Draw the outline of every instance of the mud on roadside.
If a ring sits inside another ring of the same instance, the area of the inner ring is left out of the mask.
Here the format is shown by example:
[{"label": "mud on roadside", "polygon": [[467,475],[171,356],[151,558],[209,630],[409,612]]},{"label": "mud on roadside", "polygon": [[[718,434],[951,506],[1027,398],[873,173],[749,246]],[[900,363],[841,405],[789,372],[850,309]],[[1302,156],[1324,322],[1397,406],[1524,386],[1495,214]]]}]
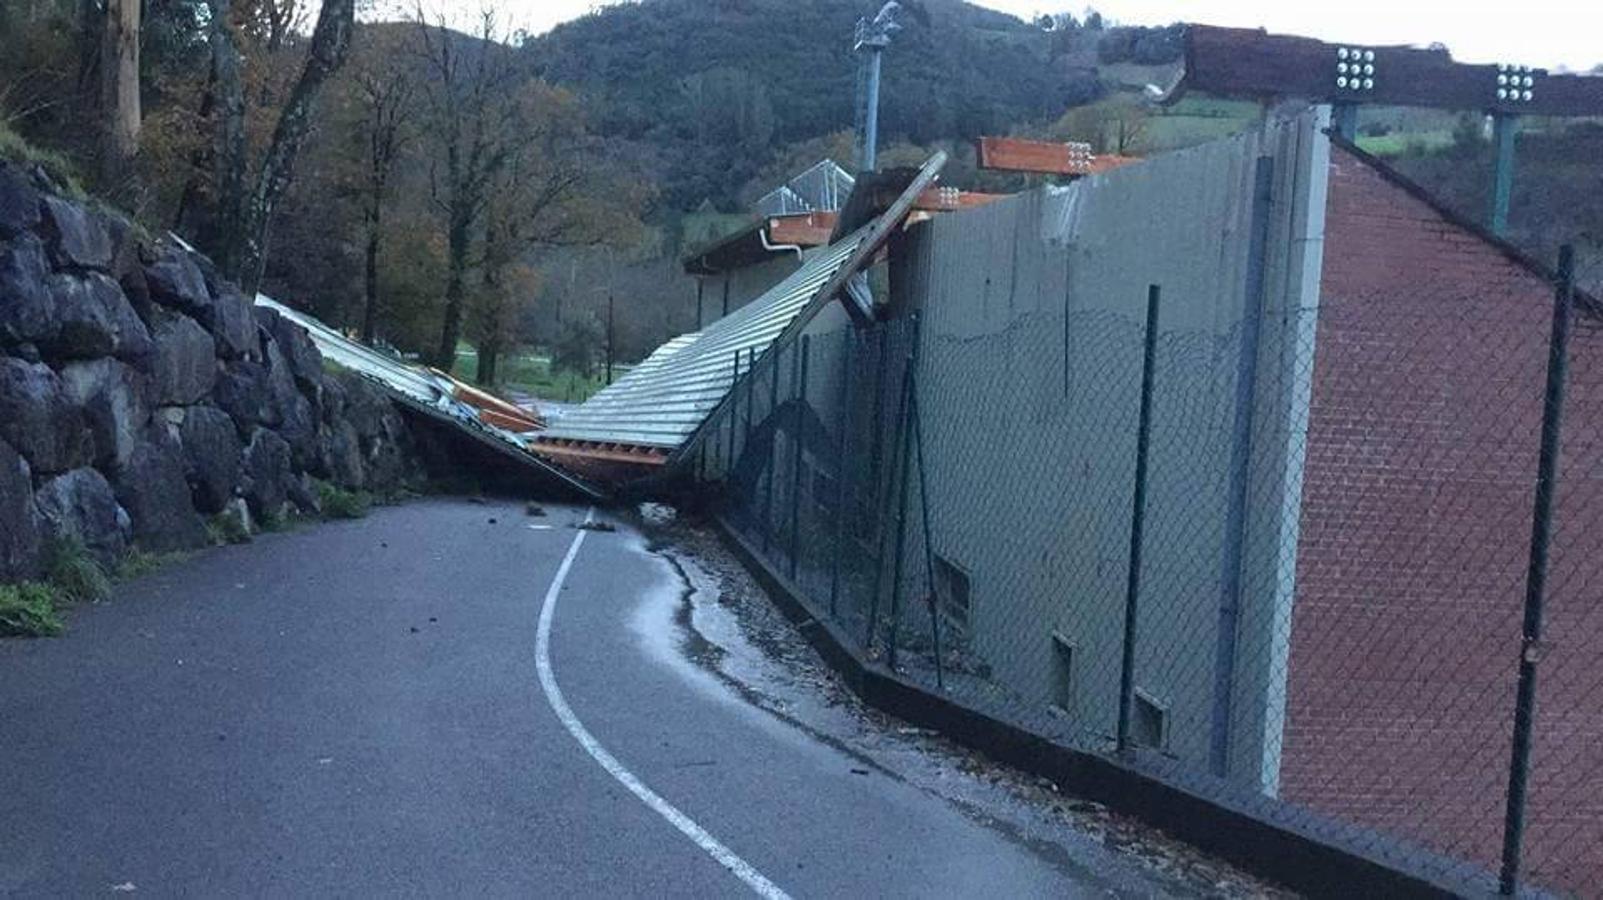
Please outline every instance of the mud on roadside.
[{"label": "mud on roadside", "polygon": [[1133,869],[1147,882],[1114,880],[1104,885],[1115,894],[1158,892],[1186,896],[1284,898],[1296,893],[1239,870],[1145,824],[1095,802],[1064,794],[1050,781],[1001,764],[926,729],[916,727],[862,703],[823,660],[723,542],[712,523],[659,504],[643,504],[632,514],[633,523],[647,537],[649,550],[664,558],[685,585],[675,616],[682,654],[748,703],[838,749],[857,763],[851,772],[866,775],[871,770],[902,781],[945,800],[973,820],[1063,867],[1096,876],[1104,869]]}]

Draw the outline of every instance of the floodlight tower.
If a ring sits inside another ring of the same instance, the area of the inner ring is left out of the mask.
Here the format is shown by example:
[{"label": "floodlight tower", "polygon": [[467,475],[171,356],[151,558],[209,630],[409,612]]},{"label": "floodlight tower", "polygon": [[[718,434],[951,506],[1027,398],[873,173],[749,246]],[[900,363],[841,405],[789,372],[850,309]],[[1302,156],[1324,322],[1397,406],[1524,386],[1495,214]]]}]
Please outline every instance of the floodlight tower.
[{"label": "floodlight tower", "polygon": [[884,49],[889,46],[892,34],[902,27],[894,20],[902,5],[897,0],[887,0],[873,19],[861,18],[856,25],[853,51],[862,55],[859,71],[855,130],[856,138],[856,160],[859,173],[876,169],[876,156],[881,58]]}]

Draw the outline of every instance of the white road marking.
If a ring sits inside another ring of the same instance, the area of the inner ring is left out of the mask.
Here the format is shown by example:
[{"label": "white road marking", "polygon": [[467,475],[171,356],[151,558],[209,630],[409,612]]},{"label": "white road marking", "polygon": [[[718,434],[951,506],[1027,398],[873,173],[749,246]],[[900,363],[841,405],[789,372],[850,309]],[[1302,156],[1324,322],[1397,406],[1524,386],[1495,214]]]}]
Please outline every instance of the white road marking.
[{"label": "white road marking", "polygon": [[[588,531],[581,528],[577,532],[546,593],[538,620],[536,648],[537,674],[549,704],[567,731],[596,762],[634,795],[762,897],[772,900],[789,900],[788,894],[683,813],[648,787],[605,749],[580,721],[566,701],[556,681],[550,657],[550,636],[557,599]],[[586,514],[585,523],[593,520],[594,508]]]}]

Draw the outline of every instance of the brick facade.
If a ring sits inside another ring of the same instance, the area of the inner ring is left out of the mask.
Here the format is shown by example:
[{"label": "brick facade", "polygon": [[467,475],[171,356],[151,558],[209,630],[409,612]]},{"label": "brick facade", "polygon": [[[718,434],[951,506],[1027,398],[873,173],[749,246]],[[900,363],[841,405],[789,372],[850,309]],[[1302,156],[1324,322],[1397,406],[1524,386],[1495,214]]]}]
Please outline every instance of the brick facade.
[{"label": "brick facade", "polygon": [[[1338,148],[1332,154],[1321,301],[1311,402],[1281,778],[1284,799],[1494,868],[1499,853],[1552,298],[1549,281],[1353,154]],[[1553,644],[1543,663],[1526,855],[1532,877],[1552,887],[1575,889],[1593,884],[1603,867],[1603,686],[1596,663],[1603,645],[1603,344],[1603,331],[1592,317],[1577,314],[1547,630]]]}]

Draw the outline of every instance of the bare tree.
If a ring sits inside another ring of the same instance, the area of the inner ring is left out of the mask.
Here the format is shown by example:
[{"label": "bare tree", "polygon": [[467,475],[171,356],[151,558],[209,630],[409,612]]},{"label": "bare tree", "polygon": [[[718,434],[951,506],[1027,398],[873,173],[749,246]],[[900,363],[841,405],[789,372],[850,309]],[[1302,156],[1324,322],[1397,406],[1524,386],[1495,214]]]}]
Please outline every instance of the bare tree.
[{"label": "bare tree", "polygon": [[364,174],[361,190],[365,241],[364,264],[364,298],[360,338],[367,343],[374,341],[379,304],[378,265],[383,233],[383,215],[395,166],[403,149],[414,138],[410,124],[415,86],[410,67],[398,60],[389,47],[370,47],[360,61],[353,80],[360,111],[360,128],[363,136]]},{"label": "bare tree", "polygon": [[430,25],[420,7],[417,14],[420,53],[430,72],[421,85],[428,116],[428,131],[443,159],[443,173],[437,157],[431,169],[432,197],[446,221],[447,273],[444,314],[439,344],[430,361],[447,372],[453,366],[463,324],[466,283],[473,237],[481,222],[492,180],[504,164],[516,138],[508,127],[516,107],[507,99],[520,74],[514,65],[511,48],[501,42],[493,12],[483,12],[476,42],[463,41],[443,26]]},{"label": "bare tree", "polygon": [[[239,38],[232,22],[232,0],[207,0],[209,14],[208,41],[211,58],[211,70],[208,90],[202,105],[203,115],[216,115],[216,146],[213,156],[216,184],[214,226],[218,238],[217,261],[224,271],[237,276],[245,178],[248,163],[245,124],[245,107]],[[187,204],[180,203],[180,216]]]}]

